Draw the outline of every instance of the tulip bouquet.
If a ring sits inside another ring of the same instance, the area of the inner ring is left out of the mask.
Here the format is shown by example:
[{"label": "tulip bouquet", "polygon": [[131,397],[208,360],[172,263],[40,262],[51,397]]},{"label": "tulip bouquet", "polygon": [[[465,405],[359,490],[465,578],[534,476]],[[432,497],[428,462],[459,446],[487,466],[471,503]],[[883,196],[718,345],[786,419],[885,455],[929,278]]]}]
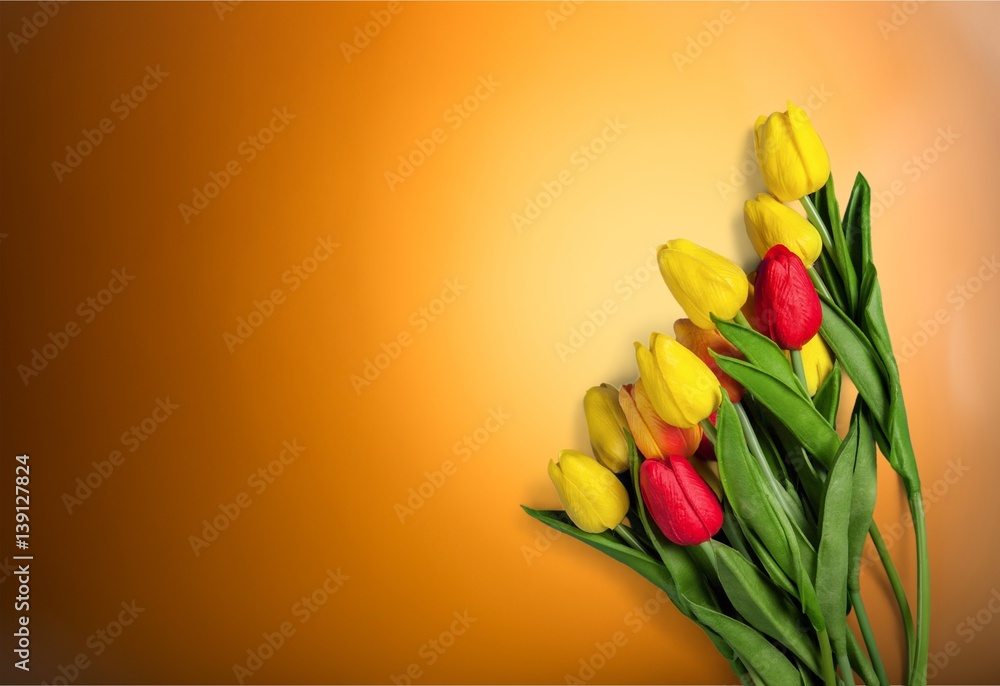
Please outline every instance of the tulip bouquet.
[{"label": "tulip bouquet", "polygon": [[[603,384],[587,391],[583,402],[594,456],[565,449],[547,470],[565,510],[542,511],[524,507],[528,514],[624,563],[664,591],[676,607],[705,632],[745,685],[855,684],[855,674],[867,684],[889,684],[859,589],[860,561],[867,538],[872,540],[897,601],[907,648],[907,684],[926,685],[929,627],[928,551],[919,477],[872,254],[869,185],[859,173],[842,216],[835,195],[827,152],[804,112],[790,103],[787,111],[759,118],[755,126],[756,159],[769,192],[745,202],[744,217],[748,235],[762,262],[749,277],[733,261],[684,239],[671,240],[658,249],[658,263],[667,286],[689,318],[676,321],[673,336],[653,332],[648,347],[635,342],[638,379],[619,388]],[[872,516],[876,495],[876,447],[899,476],[907,493],[915,536],[918,568],[915,622],[901,582]],[[848,426],[836,429],[844,373],[858,390]],[[860,641],[846,621],[853,611],[860,629]],[[800,201],[807,219],[785,204]]]}]

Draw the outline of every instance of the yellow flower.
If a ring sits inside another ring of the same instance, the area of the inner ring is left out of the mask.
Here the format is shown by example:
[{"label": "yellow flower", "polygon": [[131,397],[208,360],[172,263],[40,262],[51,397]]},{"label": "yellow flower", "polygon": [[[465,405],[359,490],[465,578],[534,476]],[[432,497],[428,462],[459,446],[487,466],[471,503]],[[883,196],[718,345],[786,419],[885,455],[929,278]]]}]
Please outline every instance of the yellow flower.
[{"label": "yellow flower", "polygon": [[633,384],[625,384],[620,388],[619,401],[638,449],[647,458],[663,459],[676,454],[689,459],[699,447],[702,436],[702,428],[698,425],[688,428],[681,428],[670,425],[658,416],[646,393],[641,378]]},{"label": "yellow flower", "polygon": [[755,124],[755,146],[758,165],[768,190],[781,202],[789,202],[797,200],[816,191],[825,185],[830,175],[830,162],[823,144],[804,111],[789,102],[787,113],[776,112],[767,117],[759,116]]},{"label": "yellow flower", "polygon": [[833,359],[830,351],[820,335],[816,334],[801,348],[801,353],[808,389],[810,396],[814,395],[833,370]]},{"label": "yellow flower", "polygon": [[606,383],[587,390],[584,399],[584,411],[594,456],[604,466],[616,473],[620,473],[628,470],[628,449],[623,430],[629,426],[618,400],[618,390]]},{"label": "yellow flower", "polygon": [[677,239],[668,242],[658,248],[658,260],[661,273],[669,289],[688,316],[698,326],[705,329],[715,329],[710,312],[723,319],[732,319],[746,301],[748,290],[746,274],[735,263],[720,255],[684,239]]},{"label": "yellow flower", "polygon": [[637,364],[644,389],[658,415],[669,424],[682,428],[694,427],[718,408],[721,402],[721,389],[718,380],[704,362],[674,339],[662,333],[652,333],[648,350],[641,343],[635,342]]},{"label": "yellow flower", "polygon": [[579,529],[590,533],[601,533],[620,524],[628,511],[629,497],[623,485],[613,473],[590,457],[573,450],[562,450],[559,455],[559,462],[549,461],[548,472],[566,512]]},{"label": "yellow flower", "polygon": [[744,208],[744,217],[747,233],[758,255],[763,259],[767,252],[776,244],[782,244],[799,257],[807,268],[817,260],[823,247],[821,237],[813,225],[791,208],[779,202],[770,194],[760,194],[754,199],[746,201]]}]

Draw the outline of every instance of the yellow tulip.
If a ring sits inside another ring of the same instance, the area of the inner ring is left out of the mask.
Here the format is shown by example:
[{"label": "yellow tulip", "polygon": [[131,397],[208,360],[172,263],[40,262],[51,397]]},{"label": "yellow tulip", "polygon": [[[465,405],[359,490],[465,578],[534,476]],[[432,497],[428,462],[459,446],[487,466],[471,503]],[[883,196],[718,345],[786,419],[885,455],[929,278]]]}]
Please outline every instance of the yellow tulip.
[{"label": "yellow tulip", "polygon": [[801,355],[808,389],[810,396],[814,395],[833,370],[833,359],[829,349],[818,333],[802,346]]},{"label": "yellow tulip", "polygon": [[746,201],[744,208],[744,221],[749,238],[759,256],[763,259],[767,252],[776,244],[782,244],[799,257],[807,268],[817,260],[823,248],[821,237],[813,225],[791,208],[779,202],[770,194],[760,194],[754,199]]},{"label": "yellow tulip", "polygon": [[644,389],[658,415],[668,423],[681,428],[689,428],[695,426],[718,408],[721,402],[721,388],[718,380],[704,362],[673,338],[661,333],[652,333],[648,350],[641,343],[635,342],[637,364]]},{"label": "yellow tulip", "polygon": [[548,467],[549,476],[568,515],[578,528],[589,533],[601,533],[620,524],[628,511],[629,497],[625,488],[613,473],[590,457],[574,450],[562,450],[559,455],[559,462],[550,461]]},{"label": "yellow tulip", "polygon": [[669,289],[688,316],[698,326],[705,329],[715,329],[710,312],[723,319],[732,319],[746,301],[748,290],[746,274],[732,261],[710,250],[700,247],[685,239],[677,239],[668,242],[658,248],[658,261],[661,273]]},{"label": "yellow tulip", "polygon": [[805,112],[789,102],[787,113],[776,112],[767,117],[759,116],[755,124],[755,147],[757,160],[762,176],[769,191],[781,202],[792,202],[816,191],[825,185],[830,175],[830,162],[824,146]]},{"label": "yellow tulip", "polygon": [[707,365],[734,403],[741,401],[745,388],[720,369],[716,359],[712,356],[712,352],[739,359],[745,359],[744,355],[717,330],[706,330],[696,326],[688,319],[678,319],[674,325],[674,332],[677,341],[693,353]]},{"label": "yellow tulip", "polygon": [[623,433],[628,424],[618,399],[619,395],[618,390],[607,384],[590,388],[586,393],[583,401],[585,416],[594,456],[604,466],[616,473],[624,472],[629,468],[627,443]]}]

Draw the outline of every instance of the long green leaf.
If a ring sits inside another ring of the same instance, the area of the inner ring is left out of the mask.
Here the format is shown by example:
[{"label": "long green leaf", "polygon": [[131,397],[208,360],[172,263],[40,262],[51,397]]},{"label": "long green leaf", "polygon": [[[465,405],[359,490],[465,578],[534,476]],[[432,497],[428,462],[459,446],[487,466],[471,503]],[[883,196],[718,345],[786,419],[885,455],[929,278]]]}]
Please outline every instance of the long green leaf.
[{"label": "long green leaf", "polygon": [[833,258],[846,293],[848,311],[854,313],[857,309],[859,298],[859,272],[854,269],[848,249],[848,245],[840,219],[839,206],[836,198],[833,175],[831,174],[825,186],[814,193],[812,197],[818,212],[825,222],[833,240]]},{"label": "long green leaf", "polygon": [[811,401],[769,374],[744,361],[720,355],[714,355],[720,368],[743,386],[792,432],[801,444],[825,465],[831,462],[840,446],[840,438],[822,415],[816,410]]},{"label": "long green leaf", "polygon": [[848,589],[859,589],[859,578],[862,554],[872,520],[877,494],[877,457],[867,408],[861,408],[858,419],[858,446],[851,486],[851,510],[848,531],[848,558],[849,562],[847,582]]},{"label": "long green leaf", "polygon": [[827,378],[821,385],[813,398],[813,403],[819,413],[825,417],[831,426],[836,428],[836,419],[839,405],[842,383],[842,371],[839,361],[835,361],[833,368]]},{"label": "long green leaf", "polygon": [[820,659],[818,647],[808,639],[801,629],[807,619],[789,601],[788,597],[778,590],[761,571],[736,550],[714,540],[712,544],[719,567],[719,577],[726,594],[735,608],[749,624],[761,632],[775,639],[790,650],[814,672],[820,675]]},{"label": "long green leaf", "polygon": [[823,317],[820,331],[823,337],[871,410],[876,420],[888,436],[889,414],[886,387],[888,374],[877,352],[863,332],[838,308],[821,296],[823,311]]},{"label": "long green leaf", "polygon": [[863,276],[865,269],[872,261],[870,210],[871,190],[867,181],[862,174],[858,172],[846,209],[843,223],[849,254],[856,273]]},{"label": "long green leaf", "polygon": [[747,625],[707,607],[695,605],[694,610],[699,620],[718,634],[732,646],[743,661],[761,677],[763,684],[779,686],[799,683],[798,669],[759,632]]},{"label": "long green leaf", "polygon": [[769,338],[751,329],[718,318],[713,315],[712,319],[721,334],[741,352],[749,363],[760,369],[767,370],[772,376],[803,396],[807,397],[805,392],[798,380],[785,353]]},{"label": "long green leaf", "polygon": [[543,511],[521,506],[527,514],[558,531],[565,533],[597,549],[634,570],[665,592],[673,600],[676,596],[676,588],[673,580],[664,565],[650,557],[618,542],[610,536],[585,532],[564,519],[565,513],[559,510]]}]

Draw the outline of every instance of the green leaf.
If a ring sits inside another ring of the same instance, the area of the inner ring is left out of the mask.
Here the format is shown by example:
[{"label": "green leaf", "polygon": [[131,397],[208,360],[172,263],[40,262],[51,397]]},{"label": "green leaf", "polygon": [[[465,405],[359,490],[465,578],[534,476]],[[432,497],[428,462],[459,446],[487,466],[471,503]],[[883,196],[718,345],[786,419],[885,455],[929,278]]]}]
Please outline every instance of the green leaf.
[{"label": "green leaf", "polygon": [[831,174],[825,186],[812,195],[813,202],[829,230],[833,241],[833,255],[831,255],[841,279],[846,296],[847,312],[856,312],[859,300],[859,294],[858,289],[860,272],[855,270],[848,251],[848,245],[841,222],[839,208],[835,193],[833,175]]},{"label": "green leaf", "polygon": [[737,551],[714,540],[712,544],[719,567],[719,578],[733,606],[752,627],[773,638],[790,650],[814,672],[820,675],[820,659],[818,647],[810,641],[802,631],[806,619],[799,610],[790,603],[788,597],[778,590],[761,571]]},{"label": "green leaf", "polygon": [[732,646],[741,659],[760,676],[764,684],[779,686],[797,684],[800,676],[795,666],[759,632],[743,623],[704,606],[695,605],[694,610],[699,620],[714,631]]},{"label": "green leaf", "polygon": [[886,398],[886,383],[888,375],[880,357],[863,332],[839,309],[821,295],[823,314],[820,332],[826,342],[872,412],[876,420],[888,436],[889,408]]},{"label": "green leaf", "polygon": [[829,472],[820,513],[820,525],[821,535],[817,558],[816,582],[817,596],[823,613],[834,650],[843,654],[846,647],[847,582],[849,569],[849,527],[852,510],[852,490],[855,465],[859,450],[859,424],[864,421],[862,412],[863,400],[858,398],[848,432]]},{"label": "green leaf", "polygon": [[785,353],[769,338],[751,329],[716,317],[712,314],[712,319],[721,334],[741,352],[749,363],[758,368],[764,370],[793,390],[806,397],[806,393],[799,382]]},{"label": "green leaf", "polygon": [[825,417],[834,430],[836,426],[836,419],[839,406],[842,382],[842,372],[839,361],[835,361],[833,368],[829,375],[821,385],[813,399],[813,403],[819,413]]},{"label": "green leaf", "polygon": [[619,542],[609,535],[584,532],[565,519],[565,513],[559,510],[543,511],[521,506],[527,514],[558,531],[565,533],[597,549],[634,570],[663,590],[673,600],[676,596],[675,584],[666,568],[651,557]]},{"label": "green leaf", "polygon": [[848,647],[847,645],[849,659],[853,668],[862,678],[865,684],[869,684],[873,685],[879,683],[879,678],[867,654],[863,649],[852,632],[848,632]]},{"label": "green leaf", "polygon": [[871,194],[870,186],[862,174],[858,172],[846,209],[843,223],[849,254],[855,270],[858,275],[863,275],[868,264],[873,262],[871,239],[870,208]]},{"label": "green leaf", "polygon": [[791,431],[799,442],[825,465],[832,461],[840,445],[840,438],[826,420],[803,394],[794,390],[768,373],[744,361],[716,354],[715,359],[722,370],[742,385],[782,423]]},{"label": "green leaf", "polygon": [[908,423],[903,400],[898,368],[892,349],[891,341],[885,321],[880,288],[878,283],[876,270],[873,264],[869,264],[865,274],[865,283],[868,296],[864,311],[865,327],[868,334],[887,375],[889,394],[888,416],[886,422],[881,424],[890,443],[889,452],[886,456],[894,470],[902,477],[908,493],[915,493],[920,491],[920,480],[909,434]]},{"label": "green leaf", "polygon": [[858,590],[861,560],[864,547],[872,520],[877,494],[877,457],[867,408],[862,408],[858,421],[858,447],[851,487],[851,511],[848,529],[848,556],[849,564],[847,582],[848,589]]}]

